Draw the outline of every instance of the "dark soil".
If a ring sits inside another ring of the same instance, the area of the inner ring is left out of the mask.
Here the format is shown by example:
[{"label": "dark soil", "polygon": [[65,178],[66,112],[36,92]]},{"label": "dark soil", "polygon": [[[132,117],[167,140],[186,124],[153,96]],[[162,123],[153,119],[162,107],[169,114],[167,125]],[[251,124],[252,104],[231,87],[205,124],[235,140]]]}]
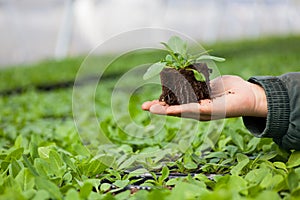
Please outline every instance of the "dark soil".
[{"label": "dark soil", "polygon": [[[162,88],[162,93],[160,96],[159,100],[165,102],[169,105],[176,105],[190,103],[196,103],[203,99],[210,99],[209,75],[213,70],[209,69],[205,63],[198,63],[189,66],[184,69],[177,70],[172,68],[165,68],[161,71],[160,75]],[[203,74],[204,74],[206,81],[198,81],[195,79],[193,71],[187,69],[194,69]]]}]

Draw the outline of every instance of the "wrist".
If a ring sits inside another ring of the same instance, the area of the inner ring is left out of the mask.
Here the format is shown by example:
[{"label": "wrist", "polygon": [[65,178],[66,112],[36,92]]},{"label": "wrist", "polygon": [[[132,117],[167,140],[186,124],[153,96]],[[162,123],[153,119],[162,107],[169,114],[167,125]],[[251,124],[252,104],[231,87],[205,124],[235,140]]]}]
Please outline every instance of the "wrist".
[{"label": "wrist", "polygon": [[253,111],[253,116],[260,117],[267,117],[268,112],[267,99],[265,91],[263,87],[257,84],[251,83],[251,87],[255,98],[254,102]]}]

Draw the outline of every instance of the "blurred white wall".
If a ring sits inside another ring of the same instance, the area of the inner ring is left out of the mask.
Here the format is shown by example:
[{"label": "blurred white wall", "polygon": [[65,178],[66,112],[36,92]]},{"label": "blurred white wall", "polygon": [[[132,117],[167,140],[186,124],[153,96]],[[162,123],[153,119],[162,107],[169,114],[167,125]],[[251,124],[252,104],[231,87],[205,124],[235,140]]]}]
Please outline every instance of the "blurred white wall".
[{"label": "blurred white wall", "polygon": [[[92,49],[105,40],[123,32],[145,27],[156,27],[173,29],[206,43],[222,40],[256,37],[268,35],[300,34],[300,1],[296,0],[186,0],[153,0],[149,1],[143,0],[42,0],[0,0],[0,66],[27,63],[49,58],[59,58],[87,53]],[[118,50],[117,46],[112,48]]]}]

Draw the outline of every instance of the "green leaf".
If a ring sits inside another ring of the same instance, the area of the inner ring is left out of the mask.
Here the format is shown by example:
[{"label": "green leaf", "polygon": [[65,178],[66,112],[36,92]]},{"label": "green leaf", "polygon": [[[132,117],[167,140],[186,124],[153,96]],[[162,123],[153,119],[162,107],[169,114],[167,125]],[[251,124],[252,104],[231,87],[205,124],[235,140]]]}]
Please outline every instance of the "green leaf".
[{"label": "green leaf", "polygon": [[299,199],[300,195],[300,188],[299,185],[296,189],[295,188],[291,194],[292,198],[290,198],[294,200]]},{"label": "green leaf", "polygon": [[120,165],[118,168],[121,169],[129,168],[137,159],[137,156],[132,156],[126,160],[121,164]]},{"label": "green leaf", "polygon": [[194,69],[190,69],[193,71],[195,79],[198,81],[203,81],[201,82],[205,81],[205,76],[201,73]]},{"label": "green leaf", "polygon": [[[35,189],[31,188],[33,189],[27,189],[29,190],[24,189],[23,196],[24,194],[25,199],[29,199],[34,200],[33,196],[34,198],[36,194],[37,193]],[[34,177],[33,180],[33,186],[35,184],[34,181]],[[50,198],[48,194],[48,200]]]},{"label": "green leaf", "polygon": [[74,189],[70,189],[66,194],[65,200],[80,200],[80,198],[78,192]]},{"label": "green leaf", "polygon": [[166,54],[165,60],[168,62],[172,62],[173,61],[172,56],[168,54],[167,56]]},{"label": "green leaf", "polygon": [[148,173],[148,170],[144,168],[140,168],[138,169],[137,169],[129,173],[128,178],[135,177],[133,176],[138,176],[143,174]]},{"label": "green leaf", "polygon": [[89,163],[89,165],[87,171],[87,175],[92,176],[102,173],[107,167],[107,166],[102,163],[102,162],[97,159],[94,160]]},{"label": "green leaf", "polygon": [[186,55],[187,51],[187,42],[183,41],[180,37],[176,36],[173,36],[168,40],[167,44],[170,49],[175,53],[179,54],[183,56]]},{"label": "green leaf", "polygon": [[241,174],[242,169],[249,163],[249,158],[245,155],[239,153],[238,155],[237,153],[237,156],[238,164],[231,169],[230,173],[233,175],[237,175]]},{"label": "green leaf", "polygon": [[143,77],[144,81],[145,80],[149,79],[159,74],[166,65],[164,62],[159,62],[155,63],[149,67]]},{"label": "green leaf", "polygon": [[5,160],[10,160],[8,159],[14,158],[15,160],[19,160],[21,157],[24,151],[24,148],[22,147],[17,149],[16,149],[9,154]]},{"label": "green leaf", "polygon": [[91,183],[87,182],[80,188],[79,196],[83,199],[89,198],[88,197],[90,194],[93,188],[93,185]]},{"label": "green leaf", "polygon": [[35,195],[33,199],[34,200],[47,200],[51,198],[49,192],[45,190],[41,189],[42,190],[38,190]]},{"label": "green leaf", "polygon": [[200,57],[196,58],[196,61],[209,60],[211,60],[221,62],[225,61],[225,58],[218,57],[214,56],[206,55],[201,55]]},{"label": "green leaf", "polygon": [[36,176],[38,176],[39,175],[36,170],[32,164],[25,155],[23,155],[23,159],[25,163],[25,164],[33,175]]},{"label": "green leaf", "polygon": [[67,166],[71,168],[74,172],[78,173],[78,172],[77,168],[73,162],[69,157],[69,156],[63,153],[62,156],[63,161],[67,164]]},{"label": "green leaf", "polygon": [[32,157],[34,159],[39,157],[38,151],[38,147],[35,143],[31,142],[30,141],[29,147],[31,159]]},{"label": "green leaf", "polygon": [[114,185],[118,187],[118,188],[122,188],[126,187],[129,183],[129,180],[118,180],[114,182]]},{"label": "green leaf", "polygon": [[48,191],[52,198],[57,199],[62,199],[62,196],[60,191],[57,185],[56,185],[52,182],[44,178],[40,177],[35,177],[35,183],[38,190],[44,190]]},{"label": "green leaf", "polygon": [[222,151],[218,152],[214,152],[210,153],[206,156],[205,157],[206,159],[211,158],[218,158],[222,159],[223,157],[223,159],[227,158],[227,156],[225,152],[220,152]]},{"label": "green leaf", "polygon": [[23,191],[29,190],[34,188],[35,182],[34,177],[30,172],[28,169],[24,168],[23,168],[18,175],[17,175],[15,179],[17,182],[21,187]]},{"label": "green leaf", "polygon": [[72,145],[73,149],[75,150],[78,155],[86,156],[90,156],[90,153],[86,146],[85,146],[81,144],[76,143]]},{"label": "green leaf", "polygon": [[282,169],[286,172],[288,172],[286,167],[285,163],[281,162],[274,162],[273,164],[276,168],[281,169]]},{"label": "green leaf", "polygon": [[261,182],[266,174],[270,173],[270,170],[265,167],[262,167],[258,169],[254,169],[248,172],[249,173],[245,176],[245,180],[247,180],[247,181],[256,185]]},{"label": "green leaf", "polygon": [[92,179],[94,178],[90,178],[84,181],[85,184],[87,182],[92,184],[93,188],[95,188],[96,192],[99,192],[99,188],[100,184],[101,181],[97,178]]},{"label": "green leaf", "polygon": [[247,188],[247,181],[241,177],[240,176],[232,175],[233,176],[229,176],[229,179],[227,183],[226,183],[228,188],[237,191],[241,192]]},{"label": "green leaf", "polygon": [[159,178],[159,182],[161,183],[168,178],[169,174],[169,170],[167,166],[165,166],[162,168],[162,172],[160,173],[162,173],[160,177]]},{"label": "green leaf", "polygon": [[260,186],[263,188],[266,188],[272,184],[273,179],[272,178],[272,174],[268,173],[267,175],[266,173],[261,183],[260,182]]},{"label": "green leaf", "polygon": [[128,200],[130,198],[131,192],[128,190],[121,192],[116,195],[115,194],[115,199],[118,200]]},{"label": "green leaf", "polygon": [[23,142],[23,141],[25,138],[24,139],[22,135],[19,135],[15,140],[14,146],[18,148],[22,147],[23,145],[22,146]]},{"label": "green leaf", "polygon": [[267,199],[278,200],[282,199],[277,192],[273,191],[266,190],[264,191],[260,191],[262,192],[258,193],[258,196],[255,196],[255,199]]},{"label": "green leaf", "polygon": [[164,46],[169,52],[173,54],[173,51],[167,43],[163,42],[161,42],[162,46],[163,44]]},{"label": "green leaf", "polygon": [[196,169],[198,167],[196,163],[191,160],[184,162],[184,167],[187,169]]},{"label": "green leaf", "polygon": [[38,150],[39,157],[45,159],[49,158],[49,154],[50,152],[51,146],[46,146],[44,147],[39,147]]},{"label": "green leaf", "polygon": [[299,179],[297,174],[293,171],[291,171],[288,175],[287,180],[288,186],[290,190],[291,191],[295,190],[299,185]]},{"label": "green leaf", "polygon": [[111,184],[107,183],[104,183],[100,185],[100,190],[103,192],[105,192],[111,188]]},{"label": "green leaf", "polygon": [[264,178],[260,184],[260,185],[262,188],[273,189],[274,191],[274,187],[278,186],[284,179],[282,175],[275,174],[277,175],[271,176],[273,175],[269,173],[265,175]]},{"label": "green leaf", "polygon": [[201,195],[203,195],[207,193],[208,192],[207,189],[201,188],[199,188],[199,186],[189,183],[183,182],[179,182],[179,183],[175,185],[175,186],[172,190],[171,194],[169,195],[167,199],[172,199],[176,200],[185,199],[207,199],[205,198],[198,197]]},{"label": "green leaf", "polygon": [[187,151],[187,150],[190,146],[191,145],[190,142],[184,139],[182,139],[181,141],[180,139],[178,146],[179,144],[179,150],[183,153]]},{"label": "green leaf", "polygon": [[257,146],[259,143],[261,139],[259,138],[253,137],[247,144],[247,149],[246,150],[247,152],[251,152],[255,150],[257,147]]},{"label": "green leaf", "polygon": [[37,172],[37,174],[39,174],[41,176],[47,177],[49,172],[51,171],[51,168],[49,167],[49,163],[43,159],[39,158],[36,158],[34,161],[34,166]]},{"label": "green leaf", "polygon": [[169,186],[178,184],[179,182],[183,182],[181,181],[177,178],[171,178],[173,179],[169,179],[166,183],[166,185],[168,185]]},{"label": "green leaf", "polygon": [[8,161],[2,161],[0,167],[2,171],[8,170],[6,169],[10,166],[10,162]]},{"label": "green leaf", "polygon": [[243,137],[239,134],[235,132],[230,132],[230,133],[232,140],[236,146],[237,145],[241,150],[244,150],[244,141]]},{"label": "green leaf", "polygon": [[[152,200],[149,198],[148,197],[149,192],[145,190],[138,190],[134,195],[135,199],[134,197],[132,200],[144,200],[148,199],[146,200]],[[156,199],[163,199],[160,195],[159,198],[153,198]],[[131,197],[130,199],[131,200]]]},{"label": "green leaf", "polygon": [[21,167],[20,164],[14,159],[12,159],[11,164],[11,173],[14,178],[16,177],[21,170],[22,169],[22,165]]},{"label": "green leaf", "polygon": [[71,172],[69,171],[65,173],[62,178],[63,178],[64,182],[66,183],[71,182],[73,177],[72,176]]},{"label": "green leaf", "polygon": [[60,155],[54,150],[50,150],[49,157],[50,162],[50,166],[52,170],[57,176],[62,177],[63,173],[64,174],[63,170],[61,170],[63,165],[64,164]]},{"label": "green leaf", "polygon": [[300,151],[294,151],[290,156],[287,162],[287,168],[292,168],[300,165]]},{"label": "green leaf", "polygon": [[267,153],[266,153],[259,157],[259,160],[265,160],[263,161],[269,160],[277,156],[278,154],[278,152],[276,151],[272,151]]}]

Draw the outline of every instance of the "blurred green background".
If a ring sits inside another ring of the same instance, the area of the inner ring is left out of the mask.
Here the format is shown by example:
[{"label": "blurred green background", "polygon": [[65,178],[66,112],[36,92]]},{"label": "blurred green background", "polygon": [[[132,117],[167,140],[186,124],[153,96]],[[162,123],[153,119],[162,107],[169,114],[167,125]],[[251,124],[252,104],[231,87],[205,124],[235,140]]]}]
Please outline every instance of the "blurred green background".
[{"label": "blurred green background", "polygon": [[[131,41],[121,45],[116,44],[100,54],[89,55],[89,61],[85,60],[90,50],[113,35],[137,28],[152,26],[175,29],[191,36],[201,43],[213,55],[226,58],[225,62],[216,64],[221,75],[230,74],[240,76],[245,79],[255,75],[269,75],[276,76],[289,72],[300,70],[300,47],[298,1],[162,1],[158,0],[144,4],[139,1],[105,1],[65,0],[63,5],[59,0],[43,2],[31,0],[25,3],[17,3],[13,1],[0,1],[1,32],[0,69],[0,199],[155,199],[160,198],[173,199],[196,198],[211,199],[232,199],[299,198],[300,190],[300,161],[299,153],[282,151],[270,138],[254,138],[244,126],[240,118],[229,119],[212,123],[169,117],[155,116],[141,110],[141,104],[145,101],[159,98],[161,90],[160,85],[150,84],[135,88],[146,70],[146,66],[137,71],[122,85],[117,85],[118,81],[131,70],[146,63],[150,64],[160,60],[165,52],[157,50],[142,50],[130,51],[123,55],[118,55],[119,47],[130,46]],[[164,174],[165,178],[157,178],[143,185],[153,187],[153,191],[138,191],[136,196],[130,194],[129,190],[122,191],[129,185],[137,183],[131,178],[148,171]],[[209,128],[219,136],[215,144],[207,151],[200,149]],[[167,179],[168,172],[188,174],[196,173],[196,176],[189,176],[172,180]],[[98,134],[103,133],[113,144],[99,145]],[[98,82],[99,74],[111,58],[113,60]],[[110,182],[117,186],[116,194],[110,192]],[[78,77],[78,72],[81,66],[92,64],[86,68]],[[206,178],[210,174],[217,174],[213,180]],[[136,169],[141,171],[124,174],[126,170],[132,171]],[[131,126],[132,122],[138,124],[141,128]],[[79,105],[78,110],[74,102],[74,97]],[[74,88],[79,96],[74,96]],[[162,128],[156,133],[157,127]],[[176,188],[171,191],[169,187]]]}]

